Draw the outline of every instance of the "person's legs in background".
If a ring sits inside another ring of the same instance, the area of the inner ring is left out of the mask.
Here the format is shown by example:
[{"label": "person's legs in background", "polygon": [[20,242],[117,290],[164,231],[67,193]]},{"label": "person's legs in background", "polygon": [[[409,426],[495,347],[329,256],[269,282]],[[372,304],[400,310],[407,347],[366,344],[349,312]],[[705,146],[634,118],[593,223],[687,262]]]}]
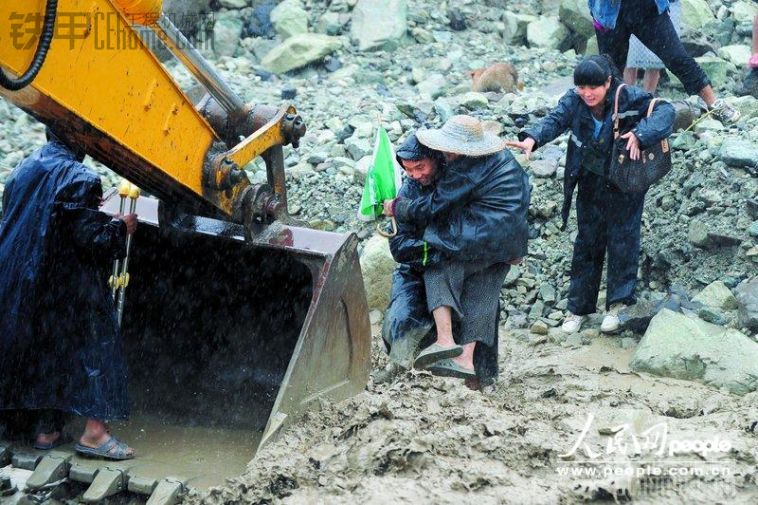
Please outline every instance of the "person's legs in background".
[{"label": "person's legs in background", "polygon": [[640,16],[637,11],[624,8],[623,2],[618,22],[630,27],[629,31],[638,37],[640,41],[661,59],[666,67],[681,81],[688,94],[699,95],[716,118],[723,123],[733,123],[740,119],[740,112],[722,100],[717,98],[710,81],[705,73],[695,60],[685,50],[668,14],[666,13],[647,15]]}]

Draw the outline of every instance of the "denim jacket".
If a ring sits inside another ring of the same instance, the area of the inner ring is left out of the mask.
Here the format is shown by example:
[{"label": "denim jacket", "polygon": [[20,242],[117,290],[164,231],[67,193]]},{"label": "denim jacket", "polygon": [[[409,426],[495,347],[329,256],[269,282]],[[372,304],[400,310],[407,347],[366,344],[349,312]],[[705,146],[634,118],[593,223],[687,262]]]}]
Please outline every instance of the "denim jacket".
[{"label": "denim jacket", "polygon": [[[622,0],[588,0],[589,9],[592,16],[600,25],[607,29],[611,29],[615,28],[616,23],[620,9]],[[659,15],[664,12],[669,8],[670,0],[655,0]],[[629,1],[641,1],[639,0],[626,0]]]}]

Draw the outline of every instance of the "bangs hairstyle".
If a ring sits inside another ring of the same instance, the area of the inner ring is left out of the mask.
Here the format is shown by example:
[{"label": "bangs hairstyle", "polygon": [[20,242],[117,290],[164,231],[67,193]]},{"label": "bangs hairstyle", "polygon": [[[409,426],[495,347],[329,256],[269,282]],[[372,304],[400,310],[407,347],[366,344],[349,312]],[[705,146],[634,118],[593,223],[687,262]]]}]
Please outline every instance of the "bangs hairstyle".
[{"label": "bangs hairstyle", "polygon": [[594,55],[583,59],[577,66],[574,71],[574,84],[577,86],[600,86],[605,84],[613,72],[609,63],[605,57]]}]

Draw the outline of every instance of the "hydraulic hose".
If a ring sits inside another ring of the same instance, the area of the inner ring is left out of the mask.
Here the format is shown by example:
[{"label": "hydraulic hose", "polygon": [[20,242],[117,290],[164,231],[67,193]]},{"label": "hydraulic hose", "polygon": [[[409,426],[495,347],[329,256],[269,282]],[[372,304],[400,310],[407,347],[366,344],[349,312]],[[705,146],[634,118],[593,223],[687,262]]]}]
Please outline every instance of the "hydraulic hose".
[{"label": "hydraulic hose", "polygon": [[10,77],[0,68],[0,86],[13,91],[17,91],[29,85],[36,77],[45,61],[54,33],[54,28],[57,15],[57,8],[58,0],[47,0],[44,23],[38,45],[32,63],[25,73],[16,79]]}]

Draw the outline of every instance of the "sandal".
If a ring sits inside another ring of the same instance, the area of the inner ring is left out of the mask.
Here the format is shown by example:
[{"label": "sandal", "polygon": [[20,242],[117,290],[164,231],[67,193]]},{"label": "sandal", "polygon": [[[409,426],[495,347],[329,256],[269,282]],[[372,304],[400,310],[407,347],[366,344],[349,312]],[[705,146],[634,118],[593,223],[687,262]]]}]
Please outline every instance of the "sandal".
[{"label": "sandal", "polygon": [[438,361],[431,366],[427,368],[433,375],[445,377],[451,377],[465,379],[477,378],[477,375],[474,369],[467,369],[457,364],[451,359],[444,359]]},{"label": "sandal", "polygon": [[99,457],[111,460],[125,460],[133,458],[135,454],[130,454],[127,452],[129,447],[126,443],[119,441],[116,437],[112,436],[105,442],[96,448],[85,446],[78,442],[75,446],[75,451],[78,453],[86,456]]},{"label": "sandal", "polygon": [[420,352],[414,363],[414,368],[421,369],[426,368],[431,365],[440,360],[460,356],[463,352],[463,347],[459,345],[454,345],[450,347],[444,347],[436,343],[433,343]]}]

